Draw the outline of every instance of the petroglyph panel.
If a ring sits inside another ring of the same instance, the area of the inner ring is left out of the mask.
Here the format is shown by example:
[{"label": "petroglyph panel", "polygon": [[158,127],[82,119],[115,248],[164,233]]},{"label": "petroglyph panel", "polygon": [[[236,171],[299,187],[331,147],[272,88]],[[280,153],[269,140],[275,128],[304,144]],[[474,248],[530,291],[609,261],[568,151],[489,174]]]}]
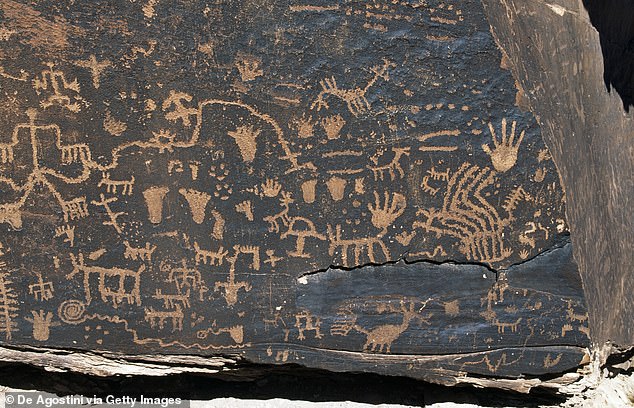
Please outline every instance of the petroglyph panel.
[{"label": "petroglyph panel", "polygon": [[[459,363],[439,362],[439,368],[506,376],[571,369],[582,361],[588,340],[587,314],[574,264],[569,256],[544,274],[544,251],[569,251],[562,186],[533,114],[516,105],[518,90],[492,37],[479,1],[391,1],[311,3],[303,1],[235,2],[180,1],[0,2],[0,26],[13,34],[0,37],[0,343],[139,353],[240,353],[258,363],[299,362],[311,366],[344,370],[366,356],[465,354]],[[545,281],[558,286],[564,268],[569,289],[564,296],[534,288]],[[427,365],[397,363],[393,371],[423,378]],[[347,359],[333,359],[326,350],[356,352]],[[520,263],[527,263],[519,286],[513,282]],[[24,15],[35,16],[26,30]]]}]

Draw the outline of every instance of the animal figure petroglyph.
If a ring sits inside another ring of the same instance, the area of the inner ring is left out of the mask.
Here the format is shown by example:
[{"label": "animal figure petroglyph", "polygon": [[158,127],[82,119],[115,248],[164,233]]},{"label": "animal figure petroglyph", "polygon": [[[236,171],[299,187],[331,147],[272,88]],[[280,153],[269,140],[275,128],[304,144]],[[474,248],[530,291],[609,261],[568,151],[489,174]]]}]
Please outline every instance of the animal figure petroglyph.
[{"label": "animal figure petroglyph", "polygon": [[[341,225],[336,225],[334,230],[329,223],[327,229],[328,233],[329,247],[328,252],[330,256],[334,256],[335,252],[340,251],[343,266],[348,267],[360,265],[361,256],[365,251],[371,263],[376,263],[375,251],[375,247],[378,247],[386,260],[390,260],[390,253],[387,247],[382,240],[382,233],[374,237],[365,237],[349,239],[343,239]],[[353,248],[354,262],[352,265],[348,259],[348,251]]]},{"label": "animal figure petroglyph", "polygon": [[156,245],[151,245],[148,241],[144,247],[132,247],[127,240],[124,240],[123,243],[125,247],[124,258],[131,260],[135,260],[151,262],[152,255],[156,249]]},{"label": "animal figure petroglyph", "polygon": [[134,176],[131,176],[130,180],[111,180],[109,172],[102,172],[102,178],[96,187],[106,186],[106,193],[117,194],[119,186],[122,188],[121,194],[131,196],[133,191],[133,187],[135,180]]},{"label": "animal figure petroglyph", "polygon": [[[141,305],[140,286],[141,273],[147,268],[143,263],[136,271],[117,267],[109,268],[85,265],[83,253],[79,253],[77,257],[73,254],[70,254],[70,258],[73,269],[65,278],[71,279],[80,272],[83,272],[83,282],[86,301],[86,304],[90,304],[92,300],[92,296],[90,284],[90,279],[91,275],[98,275],[98,289],[102,300],[105,304],[111,299],[113,308],[117,308],[124,300],[131,305],[135,303],[139,306]],[[106,285],[110,282],[117,282],[117,286],[114,290]],[[126,291],[126,282],[132,281],[132,290]]]},{"label": "animal figure petroglyph", "polygon": [[389,176],[391,181],[395,180],[397,173],[399,178],[403,178],[405,173],[400,163],[403,156],[410,156],[410,148],[408,147],[401,148],[393,147],[392,151],[394,155],[391,161],[384,165],[378,165],[379,159],[378,155],[370,158],[374,165],[373,167],[369,165],[366,167],[372,171],[375,181],[384,180],[386,176],[386,172]]},{"label": "animal figure petroglyph", "polygon": [[195,257],[195,261],[197,266],[201,263],[207,265],[222,265],[225,258],[228,253],[221,245],[217,251],[206,250],[200,249],[198,242],[195,241],[194,243]]},{"label": "animal figure petroglyph", "polygon": [[182,331],[184,315],[180,304],[176,304],[174,310],[156,310],[151,307],[144,309],[145,315],[145,321],[149,322],[151,328],[156,328],[163,329],[165,325],[165,320],[171,320],[172,332],[177,331]]}]

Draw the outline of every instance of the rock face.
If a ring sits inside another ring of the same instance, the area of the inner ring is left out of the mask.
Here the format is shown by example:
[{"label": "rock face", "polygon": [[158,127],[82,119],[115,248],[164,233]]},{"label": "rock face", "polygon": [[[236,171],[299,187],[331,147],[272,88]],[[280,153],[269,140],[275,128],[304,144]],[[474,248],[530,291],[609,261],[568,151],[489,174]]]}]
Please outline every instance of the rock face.
[{"label": "rock face", "polygon": [[0,135],[0,341],[4,346],[60,348],[103,353],[228,356],[255,363],[295,363],[338,371],[361,370],[453,383],[470,376],[512,377],[569,371],[582,364],[589,341],[586,304],[568,236],[563,187],[524,90],[511,75],[509,58],[496,45],[480,1],[393,1],[314,3],[290,0],[249,2],[166,1],[65,3],[5,1],[0,2],[0,120],[4,130]]}]

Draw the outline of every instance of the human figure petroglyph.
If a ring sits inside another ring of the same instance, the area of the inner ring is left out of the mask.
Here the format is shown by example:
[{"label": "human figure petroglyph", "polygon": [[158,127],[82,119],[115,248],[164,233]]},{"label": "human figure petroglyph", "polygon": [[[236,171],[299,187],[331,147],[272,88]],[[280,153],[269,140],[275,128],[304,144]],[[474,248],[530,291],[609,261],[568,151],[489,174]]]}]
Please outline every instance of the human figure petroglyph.
[{"label": "human figure petroglyph", "polygon": [[52,299],[54,295],[54,287],[52,281],[44,281],[41,273],[38,273],[38,279],[36,283],[29,285],[29,294],[33,295],[35,300],[44,301]]},{"label": "human figure petroglyph", "polygon": [[182,293],[186,290],[198,291],[198,297],[200,301],[204,301],[204,296],[209,290],[204,281],[200,273],[197,269],[188,267],[186,259],[182,259],[181,266],[168,268],[169,269],[168,278],[168,282],[175,283],[178,292]]},{"label": "human figure petroglyph", "polygon": [[259,247],[255,246],[248,246],[234,245],[234,255],[227,258],[227,260],[230,266],[228,279],[224,282],[215,282],[214,291],[219,291],[220,289],[224,289],[224,295],[223,295],[228,306],[232,306],[236,304],[239,290],[244,289],[247,293],[252,289],[251,284],[245,281],[235,281],[235,273],[236,263],[240,254],[244,254],[251,255],[253,260],[249,267],[255,270],[260,270],[260,264]]},{"label": "human figure petroglyph", "polygon": [[[108,303],[109,297],[112,302],[112,307],[117,308],[125,300],[130,306],[134,303],[139,306],[141,305],[140,287],[141,273],[147,269],[143,263],[136,271],[119,267],[108,268],[97,266],[91,266],[85,265],[83,253],[82,255],[81,251],[77,257],[73,254],[69,254],[73,270],[65,276],[69,280],[82,271],[83,275],[83,283],[86,302],[89,305],[92,301],[92,295],[90,282],[90,278],[93,274],[98,275],[98,288],[101,298],[104,303]],[[106,278],[116,278],[117,286],[114,290],[106,286]],[[132,281],[132,290],[126,291],[126,283]]]},{"label": "human figure petroglyph", "polygon": [[132,195],[135,178],[133,175],[129,180],[112,180],[109,172],[102,172],[102,178],[96,186],[99,187],[106,186],[106,193],[117,194],[118,192],[118,188],[121,187],[121,195]]},{"label": "human figure petroglyph", "polygon": [[391,161],[384,165],[379,165],[379,159],[381,155],[375,155],[369,158],[375,164],[372,166],[368,165],[367,168],[371,170],[375,181],[384,180],[386,176],[386,172],[389,176],[391,181],[395,180],[397,173],[399,178],[403,178],[405,173],[400,163],[402,156],[410,156],[410,147],[405,147],[401,148],[393,147],[392,151],[394,155]]},{"label": "human figure petroglyph", "polygon": [[303,340],[306,338],[304,334],[305,332],[314,331],[314,337],[318,339],[322,339],[323,335],[320,331],[321,325],[321,319],[310,312],[305,310],[300,312],[295,315],[295,326],[298,330],[298,340]]},{"label": "human figure petroglyph", "polygon": [[[59,105],[75,113],[79,112],[81,108],[80,102],[84,100],[79,96],[80,92],[80,87],[76,78],[72,81],[67,80],[66,75],[61,71],[54,69],[55,63],[47,63],[48,69],[41,72],[41,75],[33,80],[33,85],[38,95],[43,91],[49,91],[53,93],[45,100],[41,102],[41,106],[45,109],[54,105]],[[68,93],[64,92],[72,91]]]},{"label": "human figure petroglyph", "polygon": [[112,66],[112,63],[108,60],[98,61],[95,55],[93,54],[86,60],[75,61],[74,64],[80,67],[90,70],[92,78],[93,85],[96,90],[100,87],[100,83],[101,77],[105,69]]}]

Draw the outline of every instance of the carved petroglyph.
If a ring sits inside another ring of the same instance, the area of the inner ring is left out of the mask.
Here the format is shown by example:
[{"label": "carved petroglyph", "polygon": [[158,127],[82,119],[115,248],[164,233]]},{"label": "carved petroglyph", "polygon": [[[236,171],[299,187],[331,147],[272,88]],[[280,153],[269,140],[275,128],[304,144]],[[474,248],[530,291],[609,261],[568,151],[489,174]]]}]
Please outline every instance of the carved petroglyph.
[{"label": "carved petroglyph", "polygon": [[[433,132],[422,135],[418,137],[419,142],[424,142],[432,138],[443,136],[452,137],[457,137],[462,133],[458,130],[443,130],[441,131]],[[451,152],[457,150],[457,146],[433,146],[423,145],[419,147],[419,151],[434,152]]]},{"label": "carved petroglyph", "polygon": [[[371,263],[376,263],[375,251],[375,247],[378,247],[386,260],[390,260],[390,251],[382,240],[382,233],[374,237],[366,237],[347,239],[342,238],[342,226],[337,224],[333,231],[332,227],[329,223],[327,228],[328,234],[329,246],[328,255],[333,256],[338,252],[340,255],[343,266],[348,267],[360,264],[362,254],[366,253],[368,258]],[[349,262],[348,254],[351,247],[354,255],[354,263]]]},{"label": "carved petroglyph", "polygon": [[[86,302],[88,304],[92,303],[91,280],[92,275],[98,275],[98,289],[101,299],[105,303],[112,302],[112,307],[117,308],[125,300],[130,306],[134,303],[139,306],[141,305],[140,287],[141,273],[147,269],[143,263],[136,271],[117,267],[109,268],[85,265],[83,253],[79,253],[77,257],[73,254],[69,254],[73,269],[65,278],[71,279],[76,275],[81,272],[83,273],[83,283]],[[108,287],[107,282],[116,282],[115,288]],[[126,290],[126,286],[132,286],[131,290]],[[132,281],[132,285],[125,284]]]},{"label": "carved petroglyph", "polygon": [[358,316],[348,307],[339,308],[338,318],[331,328],[331,335],[347,336],[349,332],[353,329],[367,336],[366,341],[363,347],[363,351],[390,353],[392,344],[409,328],[412,321],[417,320],[421,324],[429,324],[429,319],[434,314],[430,314],[426,317],[419,315],[427,306],[432,299],[428,299],[421,303],[420,307],[416,307],[417,301],[408,301],[400,300],[398,308],[391,304],[376,304],[377,312],[382,313],[386,312],[401,315],[401,322],[398,324],[382,324],[369,329],[363,327],[357,323]]},{"label": "carved petroglyph", "polygon": [[306,338],[304,334],[305,332],[314,331],[314,337],[318,339],[322,339],[323,335],[320,331],[321,325],[321,319],[313,315],[308,311],[302,311],[295,315],[295,326],[298,330],[298,340],[303,340]]},{"label": "carved petroglyph", "polygon": [[228,132],[229,136],[234,139],[240,151],[242,157],[245,162],[252,162],[256,156],[257,146],[256,140],[262,131],[254,128],[254,126],[239,126],[236,130]]},{"label": "carved petroglyph", "polygon": [[13,332],[17,331],[18,325],[15,320],[18,316],[17,312],[18,310],[18,304],[17,295],[12,287],[13,282],[9,278],[7,273],[0,273],[0,332],[4,333],[5,339],[7,341],[11,340]]},{"label": "carved petroglyph", "polygon": [[460,242],[459,250],[470,260],[488,263],[496,262],[508,258],[513,251],[504,245],[503,238],[503,229],[509,223],[508,219],[502,219],[493,205],[486,200],[483,191],[494,182],[494,174],[490,169],[464,163],[449,179],[441,209],[421,209],[416,213],[424,219],[413,223],[413,227],[436,233],[439,236],[447,235],[457,238]]},{"label": "carved petroglyph", "polygon": [[145,247],[135,247],[131,246],[127,240],[124,240],[123,243],[125,247],[124,258],[130,260],[146,261],[151,264],[152,259],[152,255],[156,249],[156,245],[152,245],[147,241]]},{"label": "carved petroglyph", "polygon": [[33,324],[33,330],[32,334],[34,339],[40,341],[45,341],[49,339],[50,335],[50,327],[55,326],[59,326],[59,323],[55,322],[55,323],[52,322],[53,316],[53,312],[45,312],[46,311],[42,310],[36,311],[31,311],[33,318],[25,317],[24,319],[29,322]]},{"label": "carved petroglyph", "polygon": [[379,160],[383,153],[372,156],[370,159],[374,164],[373,166],[367,166],[372,172],[375,181],[380,180],[384,180],[386,176],[386,172],[389,176],[391,181],[395,180],[397,173],[399,178],[403,178],[405,173],[400,163],[402,157],[410,155],[410,147],[399,148],[393,147],[392,151],[394,155],[391,161],[384,165],[379,165]]},{"label": "carved petroglyph", "polygon": [[181,188],[178,192],[187,200],[192,214],[192,218],[195,223],[200,224],[204,223],[206,206],[211,198],[211,196],[207,193],[191,189],[187,189]]},{"label": "carved petroglyph", "polygon": [[228,306],[234,306],[237,302],[238,290],[243,289],[247,292],[251,291],[251,286],[248,282],[242,281],[235,282],[235,273],[236,263],[240,254],[244,254],[251,255],[253,260],[249,267],[255,270],[260,270],[260,264],[259,247],[253,246],[243,246],[238,245],[234,246],[234,255],[227,258],[227,260],[230,266],[228,279],[224,282],[215,282],[214,291],[219,291],[220,289],[224,289],[224,293],[223,295]]},{"label": "carved petroglyph", "polygon": [[128,214],[124,212],[113,212],[110,207],[110,203],[116,202],[119,200],[115,197],[111,197],[106,200],[104,194],[100,194],[100,201],[92,201],[92,204],[104,207],[109,218],[109,220],[103,221],[102,224],[108,226],[112,226],[119,234],[123,233],[120,225],[117,221],[117,218],[124,215]]},{"label": "carved petroglyph", "polygon": [[63,225],[65,226],[60,226],[55,228],[55,237],[64,237],[64,238],[63,242],[67,243],[72,247],[74,246],[75,230],[75,226]]},{"label": "carved petroglyph", "polygon": [[225,258],[228,254],[228,252],[221,245],[217,251],[205,250],[200,248],[198,242],[195,241],[194,244],[195,255],[195,259],[196,265],[202,264],[207,265],[218,266],[222,265]]},{"label": "carved petroglyph", "polygon": [[42,275],[38,272],[38,279],[36,283],[29,285],[29,294],[33,295],[35,300],[44,301],[49,300],[53,298],[54,289],[52,281],[44,281]]},{"label": "carved petroglyph", "polygon": [[121,187],[121,195],[132,195],[135,179],[133,175],[129,180],[115,180],[111,179],[109,172],[103,172],[101,181],[97,184],[97,188],[98,187],[106,186],[106,193],[117,194],[118,192],[118,188]]},{"label": "carved petroglyph", "polygon": [[209,290],[202,278],[201,274],[197,269],[188,267],[186,259],[182,259],[181,266],[170,268],[169,267],[168,282],[175,284],[178,292],[183,293],[187,290],[198,291],[198,299],[203,302],[205,293]]},{"label": "carved petroglyph", "polygon": [[290,236],[296,237],[296,242],[295,249],[286,253],[290,256],[304,258],[308,258],[311,256],[304,252],[306,239],[311,238],[319,240],[326,240],[326,237],[318,232],[313,222],[305,217],[292,217],[289,222],[287,231],[283,232],[280,236],[281,240],[287,238]]},{"label": "carved petroglyph", "polygon": [[331,196],[334,201],[339,201],[343,199],[345,191],[345,188],[347,184],[347,180],[340,178],[335,176],[330,178],[326,183],[329,192]]},{"label": "carved petroglyph", "polygon": [[162,222],[163,204],[163,200],[165,196],[169,190],[167,187],[152,187],[142,192],[148,209],[149,217],[150,222],[154,224],[158,224]]},{"label": "carved petroglyph", "polygon": [[55,64],[51,63],[46,63],[49,69],[41,72],[41,75],[33,80],[33,85],[35,90],[39,94],[43,91],[53,92],[47,99],[41,102],[41,106],[45,109],[54,105],[62,106],[72,112],[76,113],[80,111],[83,100],[80,95],[80,86],[76,78],[72,81],[67,80],[66,75],[61,71],[54,69]]},{"label": "carved petroglyph", "polygon": [[398,217],[402,215],[406,207],[406,197],[399,193],[392,193],[391,204],[389,192],[384,192],[384,198],[382,206],[381,204],[381,200],[378,192],[374,191],[375,202],[374,205],[368,204],[368,209],[372,215],[371,221],[373,225],[381,230],[381,235],[386,235],[388,227],[392,225]]},{"label": "carved petroglyph", "polygon": [[254,221],[253,209],[253,205],[251,201],[249,199],[235,205],[236,212],[244,214],[248,221]]},{"label": "carved petroglyph", "polygon": [[516,136],[516,122],[513,120],[510,134],[507,133],[507,119],[503,117],[501,131],[502,133],[500,142],[498,140],[493,125],[489,122],[489,127],[494,147],[492,151],[488,144],[482,145],[483,151],[488,154],[495,169],[500,172],[505,172],[509,170],[515,165],[519,147],[525,135],[525,131],[521,132],[517,140],[515,140]]},{"label": "carved petroglyph", "polygon": [[112,64],[109,60],[98,61],[95,55],[93,53],[87,60],[75,61],[74,64],[80,67],[86,68],[91,71],[93,85],[96,90],[100,87],[100,82],[103,71],[107,68],[112,66]]},{"label": "carved petroglyph", "polygon": [[323,119],[321,123],[323,128],[326,133],[327,138],[331,140],[339,138],[341,129],[342,129],[346,122],[340,115],[331,116]]},{"label": "carved petroglyph", "polygon": [[322,90],[310,108],[320,110],[323,108],[328,109],[329,105],[326,101],[326,96],[332,96],[344,102],[349,110],[355,117],[368,111],[371,109],[370,104],[366,97],[367,93],[371,87],[375,85],[380,78],[386,81],[389,80],[388,70],[396,65],[384,59],[382,65],[375,66],[370,69],[374,75],[368,82],[364,88],[344,89],[340,89],[334,77],[323,79],[320,83]]},{"label": "carved petroglyph", "polygon": [[253,81],[257,78],[263,75],[263,71],[261,67],[261,60],[255,57],[246,55],[240,55],[234,64],[239,73],[243,82]]},{"label": "carved petroglyph", "polygon": [[145,317],[145,321],[149,322],[151,328],[164,329],[166,320],[171,321],[172,332],[177,331],[183,331],[183,323],[184,315],[180,304],[175,304],[173,310],[168,309],[166,310],[156,310],[151,307],[144,309]]},{"label": "carved petroglyph", "polygon": [[211,334],[218,336],[224,333],[228,333],[231,339],[237,344],[242,344],[244,340],[244,328],[242,325],[238,325],[227,327],[218,327],[214,319],[211,326],[207,329],[197,331],[197,338],[201,339],[205,339]]}]

